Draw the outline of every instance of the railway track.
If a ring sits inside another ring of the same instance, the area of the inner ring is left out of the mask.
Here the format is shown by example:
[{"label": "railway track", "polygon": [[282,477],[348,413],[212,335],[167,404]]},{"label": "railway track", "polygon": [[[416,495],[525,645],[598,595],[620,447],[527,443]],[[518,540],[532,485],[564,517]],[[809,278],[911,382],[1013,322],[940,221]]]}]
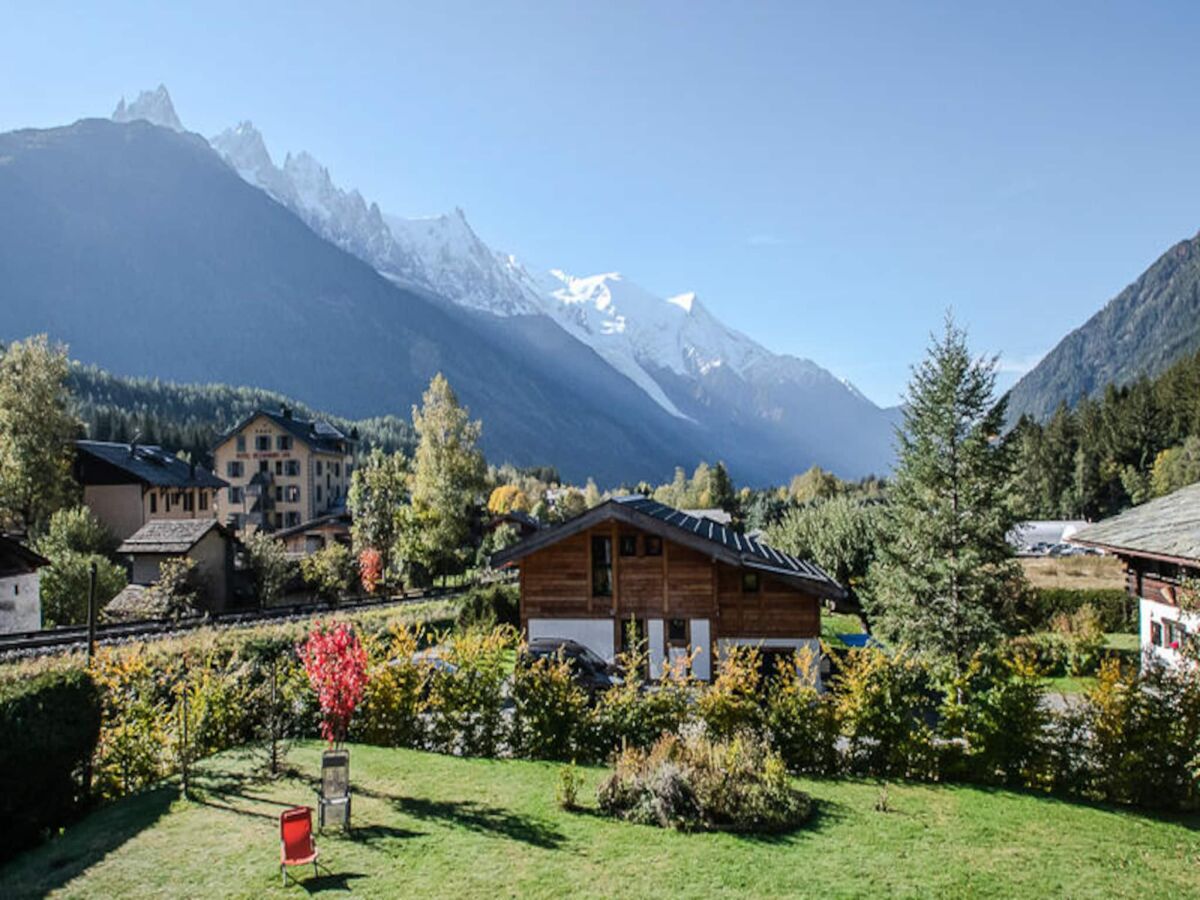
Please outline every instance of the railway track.
[{"label": "railway track", "polygon": [[[310,618],[325,612],[345,613],[383,607],[410,605],[428,600],[452,597],[469,588],[438,588],[409,592],[402,596],[337,604],[319,603],[187,617],[175,620],[156,620],[98,625],[96,629],[96,645],[118,643],[150,637],[168,637],[185,633],[203,627],[228,628],[244,627],[271,622],[284,622]],[[36,631],[0,634],[0,659],[56,652],[86,647],[89,632],[86,626],[67,626]]]}]

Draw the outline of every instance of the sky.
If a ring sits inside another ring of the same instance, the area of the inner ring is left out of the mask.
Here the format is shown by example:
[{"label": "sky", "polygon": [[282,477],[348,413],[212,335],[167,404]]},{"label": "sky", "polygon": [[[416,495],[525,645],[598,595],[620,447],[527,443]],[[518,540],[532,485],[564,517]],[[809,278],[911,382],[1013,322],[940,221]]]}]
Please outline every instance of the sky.
[{"label": "sky", "polygon": [[693,290],[722,319],[774,350],[808,357],[851,381],[879,404],[894,404],[947,308],[967,327],[976,352],[999,355],[1004,387],[1135,278],[1168,247],[1200,229],[1200,52],[1200,4],[676,2],[280,4],[260,3],[87,4],[0,2],[0,130],[52,126],[110,113],[117,100],[165,83],[186,128],[210,136],[245,118],[260,127],[274,156],[307,149],[336,179],[398,216],[437,214],[460,206],[482,239],[533,264],[583,275],[614,270],[664,296]]}]

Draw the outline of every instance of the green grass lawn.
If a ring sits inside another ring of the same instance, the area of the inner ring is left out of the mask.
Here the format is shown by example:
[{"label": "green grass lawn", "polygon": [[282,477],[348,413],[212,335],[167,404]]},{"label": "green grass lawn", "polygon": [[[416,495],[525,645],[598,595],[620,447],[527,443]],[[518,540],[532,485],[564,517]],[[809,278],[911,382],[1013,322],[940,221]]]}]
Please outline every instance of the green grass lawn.
[{"label": "green grass lawn", "polygon": [[844,633],[853,634],[861,634],[863,630],[862,622],[856,615],[823,612],[821,618],[821,637],[826,643],[836,647],[846,646],[840,635]]},{"label": "green grass lawn", "polygon": [[[1047,678],[1045,682],[1049,691],[1069,695],[1082,694],[1096,684],[1096,676],[1080,676],[1064,675]],[[1140,649],[1140,637],[1136,634],[1117,632],[1111,632],[1105,634],[1105,648],[1136,659]]]},{"label": "green grass lawn", "polygon": [[[759,838],[720,834],[683,834],[600,818],[589,790],[583,812],[564,813],[553,802],[558,766],[514,761],[464,760],[410,751],[353,747],[354,832],[317,837],[325,872],[314,880],[311,868],[296,870],[305,886],[279,886],[277,816],[284,806],[314,802],[310,776],[317,772],[320,744],[294,747],[289,761],[301,773],[274,782],[255,777],[244,754],[228,753],[206,762],[195,801],[178,800],[175,788],[158,789],[109,806],[0,870],[0,893],[6,897],[40,895],[132,898],[149,896],[268,897],[329,891],[380,897],[663,897],[862,895],[956,896],[1200,896],[1200,817],[1158,817],[1017,793],[960,787],[892,784],[889,813],[874,810],[881,787],[862,781],[802,781],[819,803],[809,826],[785,837]],[[591,787],[603,773],[585,770]]]}]

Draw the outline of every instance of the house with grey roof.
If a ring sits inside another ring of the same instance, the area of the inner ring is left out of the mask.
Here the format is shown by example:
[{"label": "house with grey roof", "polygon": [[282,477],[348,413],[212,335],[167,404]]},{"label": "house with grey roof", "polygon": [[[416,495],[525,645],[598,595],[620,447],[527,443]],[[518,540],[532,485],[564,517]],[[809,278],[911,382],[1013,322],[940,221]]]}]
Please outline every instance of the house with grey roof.
[{"label": "house with grey roof", "polygon": [[235,545],[231,534],[213,518],[203,519],[168,520],[158,519],[147,523],[121,543],[117,552],[128,560],[131,585],[148,586],[158,581],[163,563],[172,557],[185,557],[195,561],[197,578],[202,588],[201,604],[206,610],[220,612],[230,604],[233,576]]},{"label": "house with grey roof", "polygon": [[690,659],[695,678],[711,679],[714,661],[731,645],[757,646],[769,667],[805,649],[817,661],[822,607],[846,601],[847,592],[816,564],[776,549],[713,519],[692,515],[641,496],[613,498],[556,527],[540,530],[491,557],[493,567],[519,566],[521,627],[528,639],[574,640],[608,660],[627,647],[631,636],[646,642],[650,655],[650,677],[660,677],[666,666]]},{"label": "house with grey roof", "polygon": [[40,569],[50,564],[47,560],[15,539],[0,534],[0,633],[19,631],[33,631],[41,628],[40,580]]},{"label": "house with grey roof", "polygon": [[1127,592],[1138,601],[1141,645],[1144,653],[1170,663],[1179,662],[1188,642],[1195,642],[1200,631],[1200,613],[1187,610],[1189,595],[1200,587],[1200,487],[1198,483],[1145,503],[1079,531],[1071,539],[1076,543],[1101,548],[1118,556],[1125,566]]},{"label": "house with grey roof", "polygon": [[127,538],[148,522],[161,519],[186,519],[211,520],[215,518],[218,493],[227,483],[202,467],[184,460],[158,446],[133,443],[120,443],[83,440],[75,442],[74,476],[83,489],[84,502],[119,541]]}]

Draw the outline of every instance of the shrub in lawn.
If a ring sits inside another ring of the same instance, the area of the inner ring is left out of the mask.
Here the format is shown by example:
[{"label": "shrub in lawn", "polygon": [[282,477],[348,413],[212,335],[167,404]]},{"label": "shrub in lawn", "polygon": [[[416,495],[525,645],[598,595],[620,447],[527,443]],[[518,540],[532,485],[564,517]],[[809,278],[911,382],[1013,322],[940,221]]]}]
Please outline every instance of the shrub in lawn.
[{"label": "shrub in lawn", "polygon": [[987,784],[1045,786],[1049,780],[1046,732],[1050,716],[1044,702],[1045,689],[1040,675],[1025,659],[980,653],[973,658],[962,675],[947,686],[939,730],[944,739],[940,768],[943,776]]},{"label": "shrub in lawn", "polygon": [[614,770],[598,789],[598,801],[602,812],[634,822],[690,830],[727,830],[745,832],[778,832],[795,828],[807,818],[811,810],[811,799],[791,786],[785,764],[761,735],[749,732],[716,742],[694,728],[681,735],[664,734],[649,750],[628,747],[617,758]]},{"label": "shrub in lawn", "polygon": [[1071,612],[1061,612],[1055,615],[1051,622],[1052,631],[1062,639],[1066,649],[1066,664],[1068,673],[1072,675],[1082,675],[1094,672],[1099,663],[1105,639],[1099,615],[1095,608],[1086,604]]},{"label": "shrub in lawn", "polygon": [[578,809],[578,794],[584,780],[579,772],[574,762],[560,767],[556,789],[556,801],[560,808],[568,810]]},{"label": "shrub in lawn", "polygon": [[849,762],[853,771],[874,776],[922,778],[933,778],[938,771],[932,724],[936,721],[939,698],[926,667],[905,652],[890,654],[876,648],[862,648],[846,653],[841,671],[835,682],[838,712],[849,744]]},{"label": "shrub in lawn", "polygon": [[505,681],[511,673],[511,654],[516,644],[516,633],[512,628],[498,627],[489,631],[470,631],[457,635],[448,646],[445,658],[455,669],[435,669],[429,681],[428,706],[431,721],[427,737],[432,748],[444,752],[475,756],[495,756],[504,738],[503,708]]},{"label": "shrub in lawn", "polygon": [[840,768],[841,762],[837,744],[840,732],[840,723],[836,701],[832,694],[822,694],[817,688],[810,653],[807,661],[803,657],[795,667],[783,667],[768,683],[765,716],[767,732],[772,746],[780,755],[791,771],[827,775],[835,774]]},{"label": "shrub in lawn", "polygon": [[687,665],[668,665],[657,683],[650,685],[643,684],[642,675],[648,668],[648,653],[645,641],[631,641],[627,650],[618,656],[617,665],[624,674],[622,682],[602,694],[593,712],[595,725],[593,755],[603,759],[623,746],[650,747],[664,732],[677,732],[688,718],[694,684],[690,678]]},{"label": "shrub in lawn", "polygon": [[416,656],[421,640],[421,629],[399,624],[382,635],[374,635],[365,640],[369,661],[369,677],[362,706],[355,719],[351,733],[353,738],[366,743],[391,747],[422,747],[424,739],[425,690],[431,675],[431,663]]},{"label": "shrub in lawn", "polygon": [[1009,640],[1007,648],[1008,653],[1012,658],[1017,659],[1043,677],[1048,677],[1064,675],[1067,671],[1068,648],[1065,640],[1061,634],[1050,632],[1039,632],[1033,634],[1019,635]]},{"label": "shrub in lawn", "polygon": [[514,754],[535,759],[573,759],[585,752],[589,745],[585,732],[588,725],[588,698],[573,678],[570,664],[560,656],[539,658],[526,665],[519,665],[514,675],[512,689],[514,707],[510,745]]},{"label": "shrub in lawn", "polygon": [[328,624],[317,621],[297,650],[316,696],[321,710],[320,731],[331,747],[345,741],[352,717],[361,702],[369,679],[366,650],[350,623],[333,622]]},{"label": "shrub in lawn", "polygon": [[717,674],[711,685],[697,699],[697,712],[713,738],[724,738],[746,730],[761,730],[763,723],[763,708],[760,693],[762,684],[760,653],[756,647],[745,645],[731,645],[717,657]]},{"label": "shrub in lawn", "polygon": [[5,838],[0,844],[0,860],[36,842],[42,834],[68,823],[82,811],[88,800],[85,772],[98,740],[101,714],[100,693],[92,679],[81,669],[50,671],[33,678],[9,683],[0,688],[0,812]]},{"label": "shrub in lawn", "polygon": [[1033,590],[1030,607],[1021,610],[1020,619],[1022,630],[1030,632],[1042,631],[1050,628],[1054,617],[1062,613],[1071,614],[1086,605],[1091,606],[1099,616],[1102,630],[1106,632],[1135,632],[1137,627],[1137,608],[1122,588],[1089,589],[1040,587]]},{"label": "shrub in lawn", "polygon": [[101,648],[96,655],[93,668],[94,677],[102,692],[103,708],[102,724],[93,767],[93,788],[100,797],[108,798],[126,795],[154,784],[169,771],[173,719],[170,672],[152,664],[144,645],[137,645],[132,650],[120,651]]},{"label": "shrub in lawn", "polygon": [[480,629],[489,629],[499,626],[507,625],[515,629],[520,627],[519,604],[519,589],[513,585],[494,584],[473,588],[461,599],[456,624],[459,630]]}]

